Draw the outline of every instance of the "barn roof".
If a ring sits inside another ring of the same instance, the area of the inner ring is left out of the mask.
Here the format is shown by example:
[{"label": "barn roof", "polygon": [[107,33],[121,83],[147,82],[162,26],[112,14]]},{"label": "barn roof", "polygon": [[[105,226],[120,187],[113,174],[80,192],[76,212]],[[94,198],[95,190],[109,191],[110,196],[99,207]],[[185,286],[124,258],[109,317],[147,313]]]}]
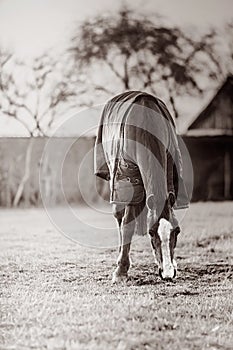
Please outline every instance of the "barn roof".
[{"label": "barn roof", "polygon": [[215,134],[226,135],[233,134],[233,75],[229,75],[223,84],[212,99],[207,106],[192,123],[189,127],[187,134],[199,136],[202,134],[209,135],[217,135]]}]

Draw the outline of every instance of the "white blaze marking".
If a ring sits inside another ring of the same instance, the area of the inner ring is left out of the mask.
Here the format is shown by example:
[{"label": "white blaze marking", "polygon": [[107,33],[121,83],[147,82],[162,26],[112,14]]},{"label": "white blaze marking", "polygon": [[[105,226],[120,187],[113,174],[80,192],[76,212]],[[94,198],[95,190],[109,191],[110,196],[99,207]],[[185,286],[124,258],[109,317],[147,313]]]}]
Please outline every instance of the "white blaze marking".
[{"label": "white blaze marking", "polygon": [[172,225],[166,219],[162,218],[159,222],[158,234],[160,238],[161,242],[161,246],[162,256],[163,260],[162,265],[163,270],[162,275],[163,278],[173,278],[174,274],[174,267],[171,261],[170,252],[169,242],[170,238],[170,234],[172,227]]}]

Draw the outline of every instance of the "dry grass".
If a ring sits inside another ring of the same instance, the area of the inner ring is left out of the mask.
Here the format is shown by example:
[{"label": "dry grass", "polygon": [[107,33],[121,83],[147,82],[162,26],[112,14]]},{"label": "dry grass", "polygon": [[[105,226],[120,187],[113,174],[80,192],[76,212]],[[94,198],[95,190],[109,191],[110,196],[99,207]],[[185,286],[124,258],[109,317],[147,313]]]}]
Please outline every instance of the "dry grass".
[{"label": "dry grass", "polygon": [[126,285],[111,285],[111,277],[117,254],[115,249],[99,250],[83,248],[65,238],[52,227],[42,209],[10,211],[4,209],[0,213],[1,252],[0,261],[1,283],[1,304],[0,349],[65,349],[69,350],[84,349],[114,349],[118,350],[163,349],[232,349],[233,340],[232,303],[233,256],[232,249],[233,223],[233,205],[229,202],[223,203],[205,203],[193,204],[183,223],[183,231],[180,236],[176,253],[179,270],[178,278],[173,282],[164,282],[159,279],[155,270],[148,237],[144,237],[134,242],[132,249],[133,266],[130,271],[130,277]]}]

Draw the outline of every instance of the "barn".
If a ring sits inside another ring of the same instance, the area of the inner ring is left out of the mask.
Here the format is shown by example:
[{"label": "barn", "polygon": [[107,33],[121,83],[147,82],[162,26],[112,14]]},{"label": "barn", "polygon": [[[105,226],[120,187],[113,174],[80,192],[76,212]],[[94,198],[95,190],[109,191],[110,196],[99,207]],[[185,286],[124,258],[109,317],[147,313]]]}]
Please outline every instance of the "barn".
[{"label": "barn", "polygon": [[193,201],[204,200],[233,200],[233,75],[228,77],[204,110],[198,116],[189,127],[187,133],[182,137],[190,153],[193,165],[194,175],[194,180]]}]

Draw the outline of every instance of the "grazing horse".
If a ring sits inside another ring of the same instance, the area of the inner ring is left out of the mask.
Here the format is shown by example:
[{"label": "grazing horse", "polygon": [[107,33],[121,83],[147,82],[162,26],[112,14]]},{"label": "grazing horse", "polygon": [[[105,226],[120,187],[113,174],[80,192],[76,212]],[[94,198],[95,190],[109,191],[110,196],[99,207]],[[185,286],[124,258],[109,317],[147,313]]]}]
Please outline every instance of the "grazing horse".
[{"label": "grazing horse", "polygon": [[127,276],[130,265],[129,253],[131,241],[134,234],[144,234],[149,233],[156,262],[158,266],[160,278],[171,279],[175,277],[177,267],[174,258],[174,250],[180,229],[174,214],[174,208],[187,208],[189,201],[182,176],[182,162],[174,122],[165,105],[160,99],[144,92],[136,91],[130,91],[116,96],[106,103],[102,113],[95,145],[95,174],[110,182],[110,201],[113,205],[113,212],[118,224],[120,241],[119,256],[117,260],[117,267],[113,274],[113,282],[124,280]]}]

